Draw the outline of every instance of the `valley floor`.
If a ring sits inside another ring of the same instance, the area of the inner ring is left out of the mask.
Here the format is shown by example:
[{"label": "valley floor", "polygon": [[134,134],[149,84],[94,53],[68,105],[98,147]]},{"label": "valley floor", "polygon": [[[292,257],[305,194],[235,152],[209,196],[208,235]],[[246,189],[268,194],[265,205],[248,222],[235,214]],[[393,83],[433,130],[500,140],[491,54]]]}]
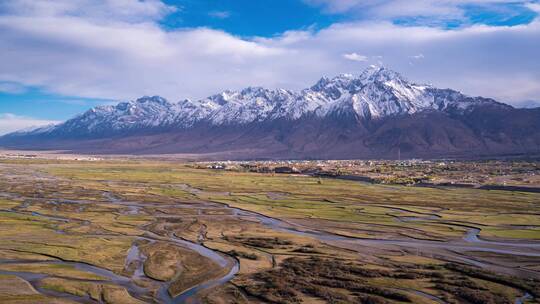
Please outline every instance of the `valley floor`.
[{"label": "valley floor", "polygon": [[201,169],[170,161],[123,159],[112,160],[80,159],[3,159],[0,164],[0,302],[7,303],[492,303],[537,303],[540,298],[540,193],[459,188],[430,188],[375,184],[335,179],[323,179],[301,175],[249,173]]}]

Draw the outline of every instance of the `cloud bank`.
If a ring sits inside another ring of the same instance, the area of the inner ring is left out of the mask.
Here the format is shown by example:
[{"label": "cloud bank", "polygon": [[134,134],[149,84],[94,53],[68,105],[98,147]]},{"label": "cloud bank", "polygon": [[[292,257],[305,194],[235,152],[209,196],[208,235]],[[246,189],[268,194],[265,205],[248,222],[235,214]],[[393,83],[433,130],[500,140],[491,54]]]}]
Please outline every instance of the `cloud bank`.
[{"label": "cloud bank", "polygon": [[[58,0],[51,6],[48,0],[14,0],[0,5],[0,39],[3,43],[0,53],[0,82],[28,86],[37,86],[53,93],[90,98],[119,99],[133,99],[143,95],[161,95],[171,100],[187,98],[201,98],[228,88],[237,89],[248,86],[282,87],[292,89],[300,89],[311,85],[323,75],[331,76],[341,73],[357,73],[370,64],[381,63],[400,72],[412,80],[419,82],[429,82],[441,87],[451,87],[472,95],[481,95],[516,104],[524,100],[540,100],[540,62],[537,58],[540,51],[540,21],[536,19],[527,25],[507,26],[476,25],[452,29],[424,26],[401,26],[385,20],[373,20],[336,24],[318,31],[307,30],[286,32],[271,38],[258,37],[241,38],[222,31],[206,28],[191,28],[166,30],[159,26],[159,21],[170,12],[180,10],[159,1],[113,0]],[[328,5],[328,9],[352,9],[361,4],[375,1],[321,1],[316,2]],[[457,1],[443,1],[452,9]],[[392,15],[391,11],[381,11],[381,15]],[[414,1],[427,6],[430,1]],[[333,8],[331,3],[343,5]]]},{"label": "cloud bank", "polygon": [[9,133],[19,130],[24,129],[53,124],[59,123],[59,121],[45,120],[37,119],[29,117],[21,116],[9,113],[0,113],[0,136]]}]

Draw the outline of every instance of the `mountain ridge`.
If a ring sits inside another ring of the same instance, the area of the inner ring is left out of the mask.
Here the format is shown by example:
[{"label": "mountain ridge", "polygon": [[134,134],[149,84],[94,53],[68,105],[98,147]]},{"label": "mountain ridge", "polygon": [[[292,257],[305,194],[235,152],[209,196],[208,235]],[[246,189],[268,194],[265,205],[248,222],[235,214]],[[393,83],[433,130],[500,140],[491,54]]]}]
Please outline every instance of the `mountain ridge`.
[{"label": "mountain ridge", "polygon": [[[108,127],[114,129],[128,128],[135,123],[143,127],[171,126],[178,127],[190,127],[197,122],[205,120],[213,125],[232,124],[242,124],[265,120],[282,118],[297,119],[307,114],[314,114],[320,117],[336,112],[352,111],[361,118],[368,119],[403,114],[410,114],[425,110],[445,110],[448,106],[464,109],[468,106],[461,100],[466,100],[471,104],[479,102],[497,103],[491,99],[468,97],[457,91],[446,89],[437,89],[431,86],[412,84],[403,79],[401,75],[385,68],[373,66],[365,70],[358,78],[348,74],[342,74],[332,78],[323,77],[313,86],[298,92],[281,89],[265,89],[261,87],[249,87],[239,91],[225,91],[197,101],[186,99],[175,103],[158,96],[144,96],[134,101],[122,102],[114,106],[98,106],[59,125],[70,129],[75,123],[82,124],[87,123],[90,131],[100,122],[99,116],[108,116]],[[51,126],[45,128],[31,131],[38,133],[51,132]]]},{"label": "mountain ridge", "polygon": [[[115,137],[116,142],[102,152],[155,153],[199,153],[257,149],[256,157],[290,157],[357,158],[377,156],[388,157],[395,154],[396,147],[404,151],[404,155],[421,156],[452,154],[473,154],[527,153],[539,146],[540,117],[537,110],[517,109],[489,98],[467,96],[455,90],[437,88],[430,85],[412,83],[396,72],[383,67],[372,66],[358,75],[342,74],[332,78],[323,77],[312,86],[298,92],[282,89],[267,89],[260,87],[250,87],[237,91],[228,90],[197,101],[187,99],[172,103],[159,96],[146,96],[133,101],[93,108],[63,123],[26,132],[15,132],[0,138],[0,145],[10,147],[38,147],[45,148],[62,147],[72,150],[83,149],[80,141],[109,142]],[[528,136],[517,131],[518,126],[530,129]],[[530,122],[528,126],[519,125],[524,121]],[[482,118],[484,112],[489,114]]]}]

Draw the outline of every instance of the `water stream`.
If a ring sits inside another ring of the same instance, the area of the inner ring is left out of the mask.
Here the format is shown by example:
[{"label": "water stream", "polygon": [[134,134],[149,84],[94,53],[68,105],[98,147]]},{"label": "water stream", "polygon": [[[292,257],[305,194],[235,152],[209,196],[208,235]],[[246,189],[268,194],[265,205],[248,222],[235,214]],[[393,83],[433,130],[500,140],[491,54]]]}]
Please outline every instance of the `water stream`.
[{"label": "water stream", "polygon": [[[112,283],[116,285],[124,287],[131,295],[139,299],[144,300],[148,298],[148,291],[145,289],[137,285],[129,278],[117,274],[109,270],[92,265],[79,262],[57,260],[51,261],[38,261],[10,260],[0,260],[0,265],[5,264],[28,264],[51,265],[61,265],[73,267],[73,268],[105,278],[105,280],[84,280],[69,278],[66,279],[88,282],[101,283]],[[0,270],[0,274],[4,274],[15,275],[24,279],[30,283],[37,290],[47,295],[59,296],[63,298],[76,299],[83,301],[84,304],[92,301],[89,297],[78,297],[70,294],[58,292],[40,287],[39,282],[46,278],[56,278],[61,276],[38,273]]]},{"label": "water stream", "polygon": [[[353,244],[362,246],[385,245],[407,247],[419,250],[428,249],[438,249],[453,252],[481,251],[502,254],[540,257],[540,243],[528,243],[489,241],[479,238],[480,229],[470,228],[462,240],[436,241],[409,239],[403,240],[358,238],[339,235],[288,222],[260,214],[218,203],[212,202],[188,205],[140,203],[123,201],[108,192],[104,192],[104,196],[108,201],[126,208],[122,213],[127,214],[136,214],[146,207],[171,208],[193,208],[198,210],[197,214],[203,215],[201,210],[212,209],[219,209],[229,211],[224,215],[256,220],[269,229],[313,238],[323,242],[338,242],[344,244]],[[173,234],[165,236],[158,235],[148,230],[142,238],[151,241],[167,241],[196,252],[202,256],[213,261],[222,268],[229,270],[223,275],[194,286],[175,297],[171,297],[168,290],[172,282],[159,282],[160,286],[157,293],[157,298],[160,302],[169,304],[184,303],[197,303],[198,295],[207,290],[224,284],[233,278],[239,271],[239,262],[235,259],[210,249],[200,244],[180,238]],[[144,273],[143,265],[146,258],[137,245],[137,239],[128,251],[125,263],[126,268],[135,262],[135,270],[131,278],[118,275],[108,270],[92,265],[77,262],[61,261],[48,261],[39,263],[52,263],[69,265],[75,268],[104,277],[107,281],[123,287],[133,296],[146,301],[150,297],[149,290],[135,284],[134,279],[148,278]],[[92,299],[85,297],[79,297],[43,289],[36,283],[44,278],[55,276],[23,272],[0,271],[1,274],[14,274],[28,281],[41,293],[66,298],[82,303],[96,303]],[[75,219],[46,215],[36,212],[29,213],[20,210],[27,207],[30,203],[25,202],[26,206],[19,206],[17,210],[2,210],[10,212],[15,212],[61,222],[80,221]],[[485,267],[485,264],[462,255],[452,255],[454,259],[474,266]],[[429,215],[416,217],[400,217],[402,221],[425,220],[437,220],[436,216]],[[202,190],[185,185],[181,188],[196,194],[201,194]],[[169,217],[182,218],[188,215],[182,215],[166,214],[158,217]],[[514,302],[518,304],[528,299],[531,295],[527,294]],[[88,204],[88,202],[70,201],[70,203]],[[428,297],[427,293],[421,296]],[[210,214],[205,216],[214,216]]]}]

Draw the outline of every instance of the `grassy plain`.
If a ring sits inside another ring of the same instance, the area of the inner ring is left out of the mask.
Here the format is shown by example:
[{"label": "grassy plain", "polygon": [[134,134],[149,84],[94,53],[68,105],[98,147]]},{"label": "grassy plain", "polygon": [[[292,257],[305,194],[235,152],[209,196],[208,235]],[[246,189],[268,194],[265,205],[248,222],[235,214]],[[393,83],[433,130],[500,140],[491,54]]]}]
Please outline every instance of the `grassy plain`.
[{"label": "grassy plain", "polygon": [[[321,180],[305,176],[261,174],[194,169],[181,164],[159,163],[125,163],[112,165],[96,164],[57,166],[46,169],[49,173],[81,181],[108,181],[145,183],[149,194],[172,197],[179,200],[209,200],[279,218],[327,220],[344,223],[344,228],[349,234],[365,237],[372,231],[392,234],[398,226],[401,234],[413,237],[442,239],[461,236],[464,231],[461,226],[482,228],[481,236],[540,239],[540,215],[540,194],[535,193],[469,189],[443,189],[370,184],[344,180],[326,179]],[[186,184],[202,191],[198,193],[173,186],[180,184]],[[398,221],[407,217],[425,217],[424,221]],[[352,223],[354,228],[347,229],[346,223]],[[530,227],[519,230],[520,225]],[[280,194],[272,196],[268,193]]]}]

